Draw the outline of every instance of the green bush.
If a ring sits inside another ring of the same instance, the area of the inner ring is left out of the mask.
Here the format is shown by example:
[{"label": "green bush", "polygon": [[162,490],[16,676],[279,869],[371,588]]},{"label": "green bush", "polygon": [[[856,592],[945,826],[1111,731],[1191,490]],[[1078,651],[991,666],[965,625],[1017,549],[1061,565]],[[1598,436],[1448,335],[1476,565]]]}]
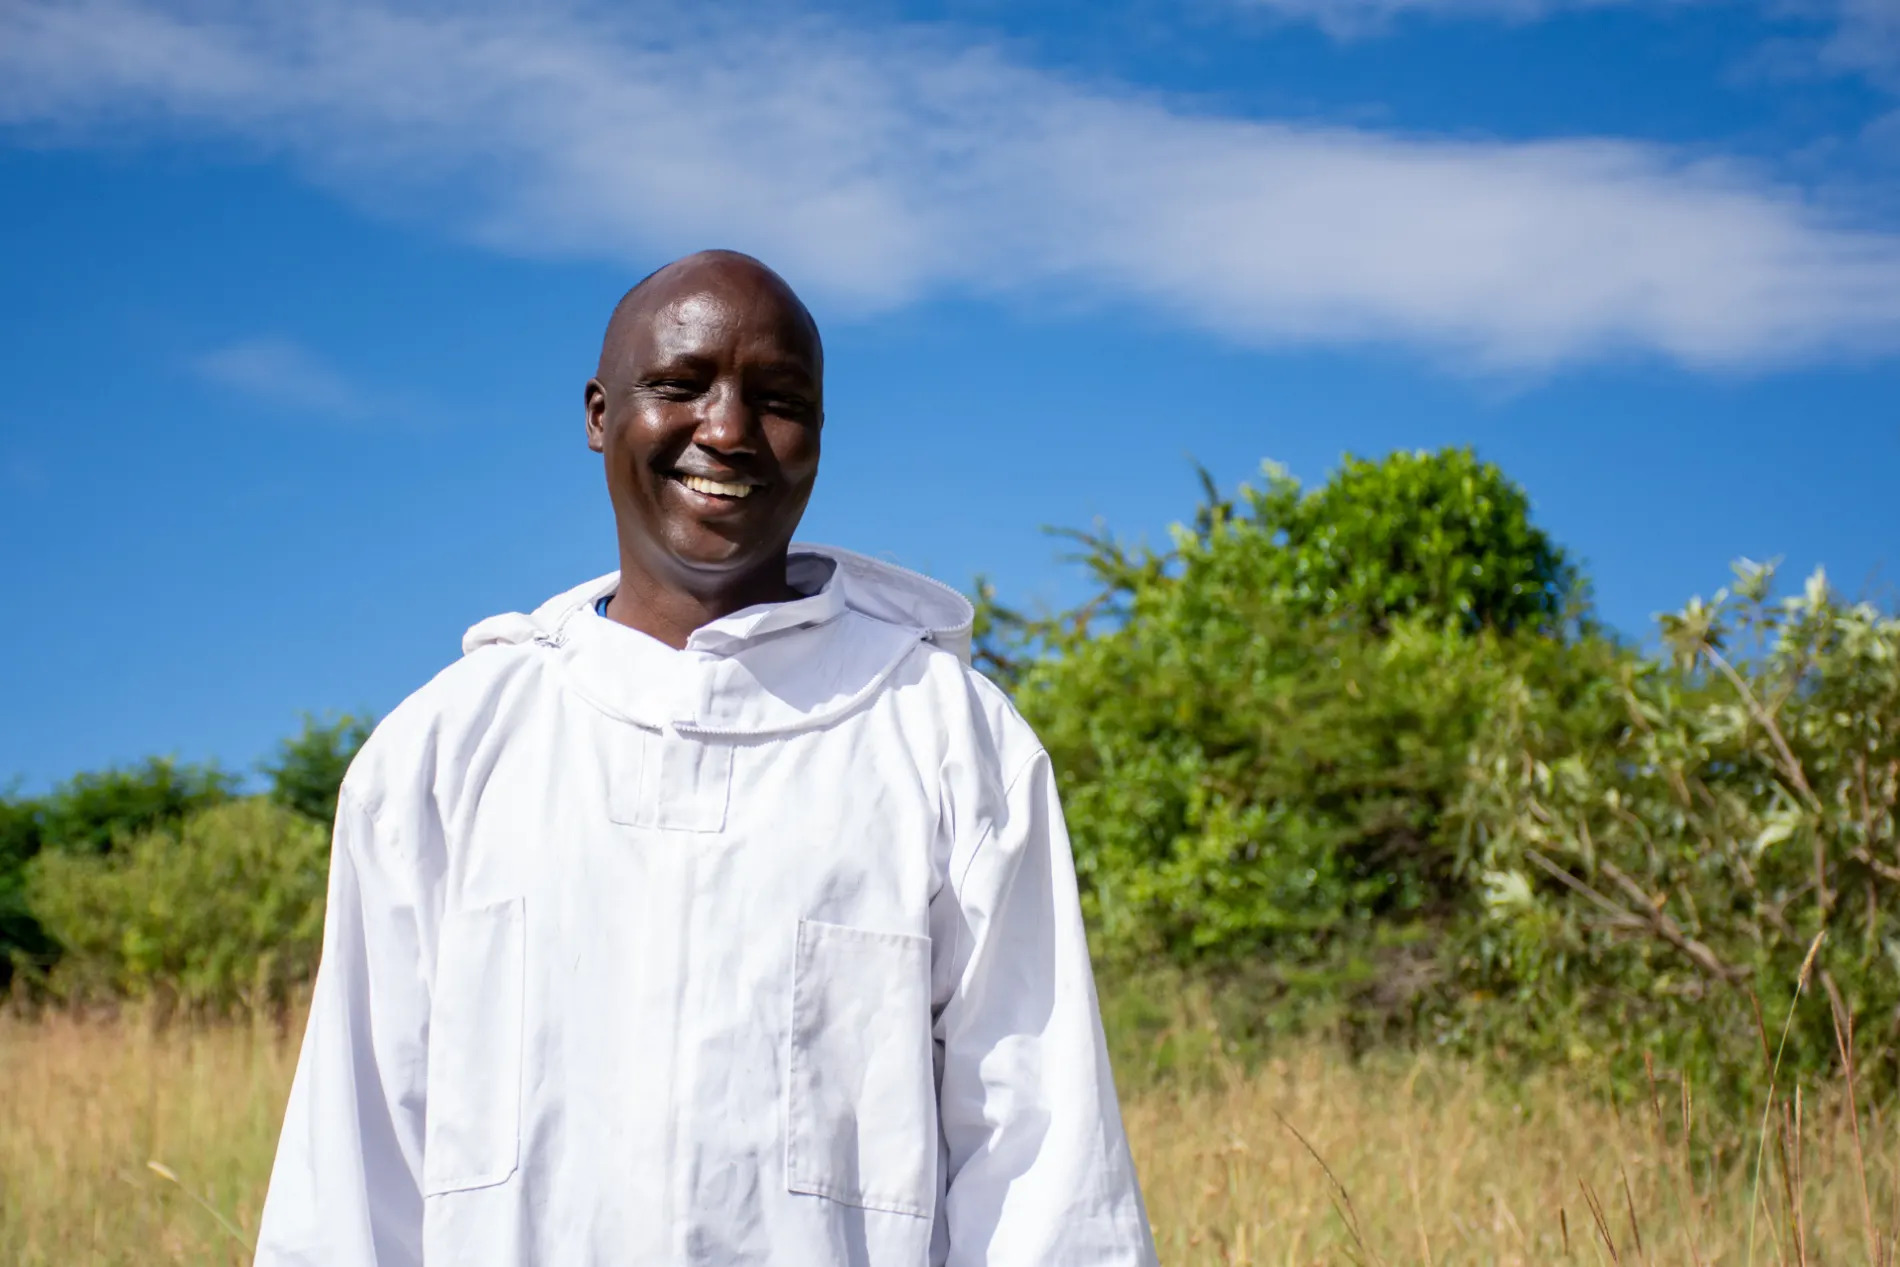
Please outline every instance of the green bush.
[{"label": "green bush", "polygon": [[27,865],[26,890],[33,912],[65,951],[50,980],[55,993],[74,1000],[111,995],[155,1000],[162,1006],[214,1013],[238,1007],[280,1004],[311,978],[320,944],[329,841],[328,831],[304,816],[258,797],[202,810],[176,825],[144,832],[105,855],[46,850]]},{"label": "green bush", "polygon": [[1495,1033],[1508,1017],[1513,1041],[1544,1056],[1605,1060],[1634,1082],[1645,1052],[1734,1089],[1761,1082],[1765,1047],[1789,1077],[1837,1069],[1851,1016],[1859,1075],[1870,1090],[1900,1087],[1900,890],[1900,622],[1869,605],[1841,602],[1818,572],[1797,597],[1770,600],[1771,569],[1743,563],[1736,591],[1662,619],[1669,658],[1623,664],[1608,704],[1616,724],[1583,726],[1574,702],[1546,697],[1535,682],[1520,682],[1472,751],[1472,773],[1459,814],[1487,898],[1460,951],[1473,1002],[1447,1024],[1478,1034]]},{"label": "green bush", "polygon": [[[1841,602],[1818,576],[1799,597],[1772,603],[1769,570],[1744,566],[1737,592],[1664,619],[1665,654],[1647,655],[1601,634],[1586,616],[1583,581],[1528,518],[1524,496],[1465,452],[1348,463],[1325,487],[1307,494],[1271,467],[1267,491],[1207,501],[1166,553],[1128,549],[1101,535],[1080,537],[1101,594],[1075,611],[1028,622],[982,593],[986,659],[1048,744],[1062,787],[1099,964],[1125,1034],[1163,1033],[1133,1000],[1203,994],[1225,1048],[1246,1052],[1288,1029],[1325,1025],[1360,1043],[1396,1038],[1440,1043],[1505,1059],[1582,1063],[1628,1087],[1643,1085],[1646,1057],[1688,1074],[1733,1108],[1763,1079],[1763,1048],[1794,1079],[1838,1069],[1849,1016],[1859,1077],[1868,1089],[1900,1090],[1900,843],[1900,622],[1869,605]],[[1178,1067],[1186,1030],[1175,1024],[1150,1064]]]},{"label": "green bush", "polygon": [[137,765],[78,774],[37,802],[39,848],[103,854],[125,839],[161,826],[174,824],[197,812],[237,796],[241,778],[214,765],[181,764],[169,758],[151,758]]},{"label": "green bush", "polygon": [[[1248,569],[1297,611],[1328,618],[1345,613],[1366,629],[1382,631],[1401,618],[1418,617],[1475,630],[1556,632],[1577,613],[1584,586],[1565,553],[1531,522],[1529,499],[1520,487],[1466,448],[1435,452],[1396,452],[1376,461],[1347,457],[1324,485],[1308,492],[1279,466],[1267,464],[1265,489],[1242,488],[1239,524],[1274,548],[1253,551]],[[1235,518],[1235,505],[1217,498],[1210,486],[1198,523],[1203,537],[1215,523]]]},{"label": "green bush", "polygon": [[1510,683],[1529,675],[1565,692],[1622,653],[1582,630],[1580,582],[1560,551],[1530,523],[1524,494],[1466,451],[1349,463],[1327,486],[1308,494],[1271,466],[1265,492],[1242,488],[1239,509],[1212,494],[1167,554],[1127,549],[1102,536],[1080,538],[1102,594],[1079,611],[1032,624],[986,602],[989,663],[1007,666],[1020,705],[1055,758],[1099,955],[1111,970],[1138,972],[1158,954],[1227,979],[1280,1009],[1384,1026],[1405,1015],[1442,973],[1436,949],[1444,923],[1474,906],[1478,886],[1456,866],[1458,837],[1446,814],[1461,799],[1468,749]]},{"label": "green bush", "polygon": [[138,765],[76,775],[40,798],[0,797],[0,988],[8,984],[17,965],[35,976],[44,974],[58,958],[59,949],[30,909],[24,886],[27,864],[44,849],[102,855],[136,834],[175,823],[199,810],[228,801],[238,791],[238,777],[213,765],[180,764],[168,758],[151,758]]}]

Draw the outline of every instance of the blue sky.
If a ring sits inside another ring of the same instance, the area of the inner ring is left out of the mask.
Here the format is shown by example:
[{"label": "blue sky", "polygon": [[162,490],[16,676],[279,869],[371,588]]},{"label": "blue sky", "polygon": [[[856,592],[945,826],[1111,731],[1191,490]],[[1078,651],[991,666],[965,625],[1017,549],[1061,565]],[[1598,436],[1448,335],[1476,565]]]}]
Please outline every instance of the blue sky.
[{"label": "blue sky", "polygon": [[608,515],[578,408],[607,311],[628,282],[675,254],[711,244],[755,251],[806,293],[828,337],[826,466],[804,536],[887,556],[964,586],[979,572],[1031,607],[1080,592],[1043,526],[1092,524],[1152,540],[1193,508],[1195,459],[1232,486],[1270,457],[1317,481],[1342,453],[1470,443],[1528,487],[1541,521],[1586,564],[1607,618],[1639,636],[1653,613],[1721,585],[1736,555],[1826,566],[1843,589],[1892,594],[1900,524],[1900,7],[1887,0],[1160,0],[702,5],[516,6],[334,0],[297,5],[0,2],[0,555],[8,584],[0,641],[0,775],[36,789],[78,770],[163,752],[249,767],[309,709],[387,709],[454,656],[462,628],[612,567]]}]

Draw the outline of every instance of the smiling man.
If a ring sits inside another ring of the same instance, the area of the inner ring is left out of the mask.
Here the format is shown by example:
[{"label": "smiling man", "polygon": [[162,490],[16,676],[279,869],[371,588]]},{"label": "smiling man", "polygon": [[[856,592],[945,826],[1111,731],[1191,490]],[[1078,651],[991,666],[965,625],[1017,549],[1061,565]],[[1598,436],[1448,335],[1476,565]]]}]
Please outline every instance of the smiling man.
[{"label": "smiling man", "polygon": [[727,1265],[1151,1264],[1154,1256],[1107,1064],[1067,842],[1048,758],[1004,696],[967,666],[970,605],[937,582],[845,552],[790,544],[818,474],[823,417],[821,340],[809,313],[780,278],[750,257],[711,251],[669,265],[630,291],[615,311],[585,401],[588,444],[602,456],[617,527],[619,572],[468,632],[464,657],[391,713],[353,764],[340,798],[321,971],[262,1223],[258,1262],[276,1267]]}]

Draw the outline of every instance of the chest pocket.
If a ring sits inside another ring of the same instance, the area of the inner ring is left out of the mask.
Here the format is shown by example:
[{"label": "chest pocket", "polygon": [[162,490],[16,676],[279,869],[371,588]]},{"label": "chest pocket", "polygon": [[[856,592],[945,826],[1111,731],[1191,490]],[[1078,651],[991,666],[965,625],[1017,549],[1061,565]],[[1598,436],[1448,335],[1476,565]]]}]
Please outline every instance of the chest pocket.
[{"label": "chest pocket", "polygon": [[519,1154],[525,936],[522,899],[515,898],[495,905],[445,914],[440,931],[429,1038],[423,1184],[425,1196],[492,1186],[510,1179],[517,1167]]},{"label": "chest pocket", "polygon": [[934,1205],[937,1140],[929,1003],[930,939],[918,936],[870,931],[802,920],[797,932],[787,1094],[787,1181],[790,1191],[826,1197],[849,1205],[928,1217]]}]

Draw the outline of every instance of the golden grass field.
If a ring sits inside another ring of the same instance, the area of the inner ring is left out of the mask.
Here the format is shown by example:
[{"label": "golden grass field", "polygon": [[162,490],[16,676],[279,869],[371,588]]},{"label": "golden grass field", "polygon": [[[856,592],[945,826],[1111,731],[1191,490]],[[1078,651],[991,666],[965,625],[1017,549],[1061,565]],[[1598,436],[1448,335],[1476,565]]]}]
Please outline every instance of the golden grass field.
[{"label": "golden grass field", "polygon": [[[1900,1147],[1892,1123],[1863,1116],[1858,1149],[1848,1113],[1803,1103],[1799,1155],[1783,1170],[1770,1159],[1756,1188],[1751,1155],[1723,1165],[1685,1162],[1678,1130],[1657,1131],[1654,1110],[1680,1124],[1678,1099],[1622,1110],[1553,1082],[1514,1087],[1455,1064],[1422,1057],[1354,1064],[1313,1043],[1247,1074],[1232,1071],[1197,1090],[1143,1090],[1124,1106],[1164,1264],[1444,1263],[1890,1264],[1900,1189]],[[135,1022],[0,1018],[0,1263],[22,1267],[248,1262],[295,1043],[267,1025],[153,1031]]]}]

